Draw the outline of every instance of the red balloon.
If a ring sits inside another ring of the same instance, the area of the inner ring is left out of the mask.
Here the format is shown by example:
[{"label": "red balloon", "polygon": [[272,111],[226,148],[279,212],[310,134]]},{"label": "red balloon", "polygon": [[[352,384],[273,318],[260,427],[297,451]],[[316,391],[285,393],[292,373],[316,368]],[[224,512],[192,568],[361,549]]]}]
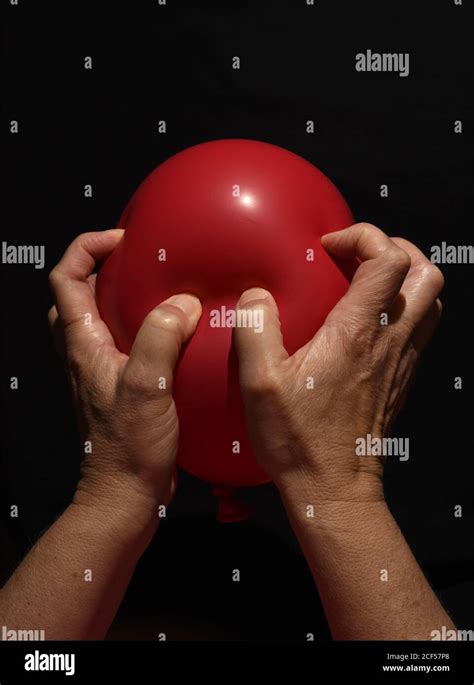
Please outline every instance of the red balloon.
[{"label": "red balloon", "polygon": [[229,493],[224,486],[246,486],[266,483],[269,479],[256,462],[247,437],[238,378],[238,366],[230,327],[213,327],[220,315],[232,313],[243,290],[256,286],[269,289],[279,306],[284,343],[290,355],[307,342],[324,322],[326,316],[347,289],[354,265],[332,259],[321,247],[320,235],[352,225],[353,216],[342,196],[328,178],[306,160],[278,146],[250,140],[232,139],[202,143],[176,154],[154,170],[136,190],[118,224],[125,229],[124,238],[100,270],[97,282],[98,307],[120,350],[128,353],[143,319],[161,301],[180,291],[194,293],[202,301],[203,313],[195,334],[183,353],[176,369],[173,392],[180,422],[179,464],[192,474],[220,488],[221,497]]}]

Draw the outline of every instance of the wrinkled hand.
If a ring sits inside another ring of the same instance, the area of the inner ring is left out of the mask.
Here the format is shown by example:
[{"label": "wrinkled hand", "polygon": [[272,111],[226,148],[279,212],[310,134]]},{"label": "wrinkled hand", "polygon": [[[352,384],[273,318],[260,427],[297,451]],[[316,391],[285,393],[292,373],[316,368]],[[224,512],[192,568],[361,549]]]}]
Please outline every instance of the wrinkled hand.
[{"label": "wrinkled hand", "polygon": [[201,314],[200,301],[192,295],[182,294],[170,298],[151,311],[140,328],[129,356],[118,351],[107,325],[101,320],[95,301],[95,276],[91,275],[96,262],[106,257],[120,241],[124,231],[114,230],[80,235],[69,247],[61,260],[49,276],[56,305],[50,310],[49,319],[55,335],[61,342],[74,396],[81,430],[86,447],[75,501],[126,505],[132,493],[154,505],[168,503],[175,490],[175,460],[178,442],[178,420],[172,396],[173,371],[182,344],[192,336]]},{"label": "wrinkled hand", "polygon": [[[420,354],[432,335],[441,314],[441,302],[437,299],[443,285],[443,275],[415,246],[403,239],[389,238],[379,229],[367,224],[358,224],[344,230],[328,234],[322,240],[323,247],[334,256],[359,259],[360,264],[346,294],[337,304],[313,338],[290,358],[284,348],[276,303],[270,294],[258,288],[243,293],[238,306],[242,309],[263,309],[264,325],[262,334],[246,327],[235,330],[235,340],[240,362],[240,378],[250,437],[259,463],[281,488],[294,476],[301,476],[300,482],[311,479],[321,501],[382,500],[382,460],[375,456],[356,456],[355,441],[370,434],[376,438],[386,435],[403,401]],[[388,318],[388,325],[384,325],[384,313]]]}]

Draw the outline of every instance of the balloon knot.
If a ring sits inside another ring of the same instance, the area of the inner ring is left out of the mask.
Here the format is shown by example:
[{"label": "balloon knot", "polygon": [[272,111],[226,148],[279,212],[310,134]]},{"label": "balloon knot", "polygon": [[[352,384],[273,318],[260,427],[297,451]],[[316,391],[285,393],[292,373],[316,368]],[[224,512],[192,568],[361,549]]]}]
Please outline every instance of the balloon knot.
[{"label": "balloon knot", "polygon": [[235,494],[236,489],[229,486],[215,486],[212,491],[213,495],[218,499],[217,521],[221,523],[228,523],[242,521],[249,518],[251,511],[250,507]]}]

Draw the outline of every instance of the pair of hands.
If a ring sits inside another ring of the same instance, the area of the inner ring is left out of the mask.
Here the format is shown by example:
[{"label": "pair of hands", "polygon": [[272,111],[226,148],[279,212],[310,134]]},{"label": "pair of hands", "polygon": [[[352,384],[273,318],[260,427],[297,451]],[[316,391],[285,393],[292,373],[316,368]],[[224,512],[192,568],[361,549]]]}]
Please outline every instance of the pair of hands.
[{"label": "pair of hands", "polygon": [[[311,483],[312,504],[383,501],[382,477],[383,465],[379,457],[357,457],[355,451],[355,438],[369,434],[381,438],[389,429],[403,401],[419,357],[435,328],[442,310],[438,297],[443,285],[442,273],[413,245],[404,239],[390,238],[370,224],[360,224],[322,237],[323,247],[334,256],[358,258],[360,264],[347,292],[312,339],[291,357],[285,351],[280,330],[277,306],[271,294],[256,287],[244,292],[237,307],[264,310],[263,332],[257,336],[252,329],[235,329],[235,342],[239,358],[241,390],[245,405],[249,435],[258,462],[282,492],[296,483]],[[81,235],[72,243],[49,277],[56,305],[49,312],[49,321],[65,357],[76,404],[81,431],[88,445],[75,498],[76,504],[109,507],[142,507],[149,512],[170,501],[176,488],[176,458],[179,434],[178,419],[172,395],[173,371],[182,345],[191,338],[201,315],[200,301],[190,294],[177,294],[156,307],[144,320],[129,356],[119,352],[105,323],[101,320],[96,304],[94,266],[116,247],[124,232],[118,229]],[[167,390],[157,389],[159,377],[167,378]],[[306,378],[314,378],[314,390],[307,389]],[[388,316],[388,326],[382,323],[381,315]]]}]

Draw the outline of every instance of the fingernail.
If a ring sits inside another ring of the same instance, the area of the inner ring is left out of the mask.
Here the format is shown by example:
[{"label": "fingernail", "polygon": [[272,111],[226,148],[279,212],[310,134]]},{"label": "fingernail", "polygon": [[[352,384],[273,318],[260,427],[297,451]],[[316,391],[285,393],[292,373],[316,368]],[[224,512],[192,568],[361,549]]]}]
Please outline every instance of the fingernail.
[{"label": "fingernail", "polygon": [[179,295],[174,295],[164,301],[164,303],[173,305],[181,309],[187,316],[192,317],[196,316],[200,312],[201,308],[201,304],[199,299],[195,296],[190,294],[177,294]]},{"label": "fingernail", "polygon": [[243,293],[240,298],[239,303],[239,307],[255,300],[261,300],[268,299],[272,297],[270,293],[267,290],[257,287],[251,288]]}]

